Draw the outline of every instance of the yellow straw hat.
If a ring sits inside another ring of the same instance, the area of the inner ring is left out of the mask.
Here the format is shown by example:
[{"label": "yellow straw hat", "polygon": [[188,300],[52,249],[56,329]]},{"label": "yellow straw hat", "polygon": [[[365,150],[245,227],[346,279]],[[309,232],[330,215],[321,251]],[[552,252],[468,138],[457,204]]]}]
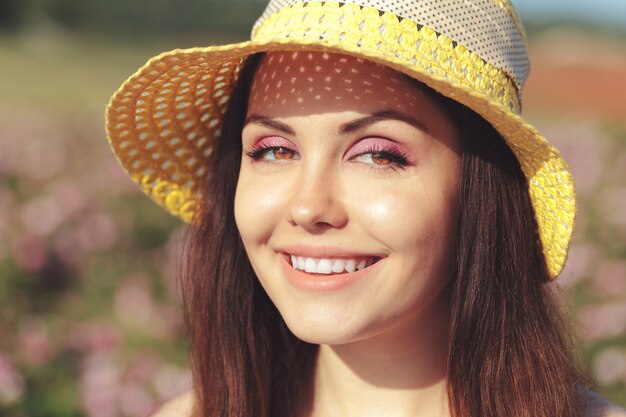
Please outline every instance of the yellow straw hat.
[{"label": "yellow straw hat", "polygon": [[168,211],[188,222],[193,218],[215,142],[220,137],[222,121],[240,66],[246,57],[253,53],[275,51],[328,51],[361,57],[404,73],[474,110],[499,131],[515,154],[527,179],[545,256],[551,276],[556,278],[563,266],[572,232],[575,210],[575,193],[571,173],[558,151],[530,125],[520,117],[522,88],[529,70],[525,34],[510,0],[370,0],[324,1],[272,0],[253,28],[251,41],[222,46],[202,47],[166,52],[153,58],[126,81],[113,96],[107,109],[107,130],[110,143],[119,160],[132,178],[145,192]]}]

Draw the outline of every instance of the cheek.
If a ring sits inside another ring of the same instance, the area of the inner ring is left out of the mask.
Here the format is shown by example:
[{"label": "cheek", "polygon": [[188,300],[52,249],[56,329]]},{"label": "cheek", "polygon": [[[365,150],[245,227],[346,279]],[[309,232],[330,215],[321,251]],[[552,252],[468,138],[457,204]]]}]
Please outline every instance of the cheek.
[{"label": "cheek", "polygon": [[363,219],[359,222],[366,226],[371,233],[379,237],[387,246],[410,249],[421,242],[432,242],[439,240],[438,236],[444,237],[455,228],[456,204],[456,196],[434,192],[423,186],[418,186],[412,189],[406,187],[376,192],[370,187],[357,199],[358,203],[354,208]]},{"label": "cheek", "polygon": [[269,238],[279,216],[277,215],[285,208],[287,186],[284,182],[268,181],[260,181],[258,177],[251,173],[244,167],[242,167],[237,185],[234,204],[235,220],[243,241],[247,246],[251,243],[265,241]]},{"label": "cheek", "polygon": [[[455,247],[458,210],[458,170],[452,168],[458,165],[454,163],[445,171],[438,170],[432,171],[426,170],[411,178],[395,181],[392,185],[385,183],[378,187],[371,184],[367,187],[355,187],[359,192],[355,209],[361,218],[359,222],[366,230],[369,235],[374,236],[392,252],[402,255],[402,261],[405,268],[413,268],[415,273],[424,276],[449,274]],[[450,175],[441,175],[441,172],[450,172]]]}]

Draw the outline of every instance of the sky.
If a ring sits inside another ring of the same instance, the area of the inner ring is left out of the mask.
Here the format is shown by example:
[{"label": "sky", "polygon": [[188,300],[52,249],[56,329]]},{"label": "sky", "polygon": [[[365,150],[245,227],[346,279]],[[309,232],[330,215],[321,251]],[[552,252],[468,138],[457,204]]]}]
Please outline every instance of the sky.
[{"label": "sky", "polygon": [[512,0],[523,20],[528,19],[545,18],[550,20],[555,17],[573,17],[597,23],[604,23],[621,27],[626,29],[626,0]]}]

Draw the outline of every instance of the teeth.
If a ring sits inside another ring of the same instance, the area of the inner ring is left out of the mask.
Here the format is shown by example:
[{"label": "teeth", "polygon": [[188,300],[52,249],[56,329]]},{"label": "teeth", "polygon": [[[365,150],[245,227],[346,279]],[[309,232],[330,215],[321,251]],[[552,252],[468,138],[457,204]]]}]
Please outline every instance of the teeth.
[{"label": "teeth", "polygon": [[333,264],[332,271],[332,272],[336,273],[340,273],[344,271],[345,267],[345,262],[342,260],[335,260]]},{"label": "teeth", "polygon": [[317,271],[317,262],[312,258],[305,258],[305,272],[314,273],[318,272]]},{"label": "teeth", "polygon": [[351,260],[346,261],[345,270],[348,272],[354,272],[356,269],[356,261],[351,259]]},{"label": "teeth", "polygon": [[318,273],[325,274],[329,274],[332,272],[332,268],[333,264],[331,260],[327,259],[321,259],[318,264]]},{"label": "teeth", "polygon": [[326,274],[337,273],[354,272],[357,270],[361,270],[368,266],[372,265],[376,260],[375,258],[365,259],[339,259],[319,258],[300,257],[291,255],[291,264],[294,269],[302,270],[308,273]]}]

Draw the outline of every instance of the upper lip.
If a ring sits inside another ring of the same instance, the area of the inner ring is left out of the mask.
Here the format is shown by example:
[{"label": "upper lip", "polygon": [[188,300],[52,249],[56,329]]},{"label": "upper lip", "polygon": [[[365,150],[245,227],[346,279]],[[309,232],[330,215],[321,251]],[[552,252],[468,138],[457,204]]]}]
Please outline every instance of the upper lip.
[{"label": "upper lip", "polygon": [[292,246],[286,246],[276,249],[277,252],[295,256],[315,258],[344,258],[348,259],[363,258],[382,258],[387,255],[381,253],[357,251],[351,249],[329,246],[314,246],[294,245]]}]

